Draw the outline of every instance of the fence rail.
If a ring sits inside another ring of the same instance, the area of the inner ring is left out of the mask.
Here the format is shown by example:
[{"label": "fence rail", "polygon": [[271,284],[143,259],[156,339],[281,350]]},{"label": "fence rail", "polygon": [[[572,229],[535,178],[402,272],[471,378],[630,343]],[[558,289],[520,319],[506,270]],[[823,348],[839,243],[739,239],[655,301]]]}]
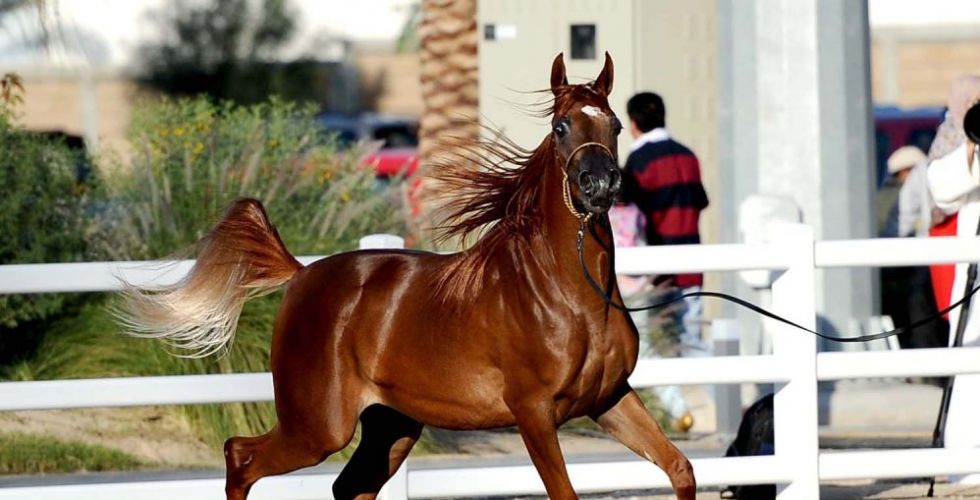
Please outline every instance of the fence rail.
[{"label": "fence rail", "polygon": [[[692,460],[700,485],[779,483],[781,500],[819,498],[818,480],[913,477],[980,472],[980,449],[931,449],[820,453],[816,442],[816,381],[852,378],[955,375],[980,372],[980,347],[906,351],[817,353],[814,337],[782,325],[772,325],[774,352],[770,355],[683,359],[641,360],[629,381],[636,387],[673,384],[718,384],[775,382],[776,455],[767,457],[711,458]],[[869,266],[875,267],[980,261],[980,238],[947,238],[813,242],[811,228],[798,224],[784,224],[773,243],[682,247],[648,247],[617,250],[617,271],[628,275],[703,271],[781,270],[773,285],[772,310],[811,328],[815,322],[814,274],[817,268]],[[0,383],[0,411],[115,406],[217,403],[272,400],[272,379],[268,373],[176,376]],[[193,261],[179,261],[164,267],[144,262],[105,262],[74,264],[33,264],[0,266],[0,294],[115,291],[125,283],[154,286],[176,282],[190,269]],[[413,469],[411,462],[386,487],[387,498],[443,498],[447,497],[544,494],[543,486],[531,465],[436,468]],[[181,498],[185,500],[221,497],[222,481],[215,479],[181,480],[0,488],[0,499],[64,499]],[[580,492],[668,487],[666,475],[645,461],[635,460],[569,464],[571,479]],[[251,498],[321,499],[329,496],[333,474],[297,474],[260,481]],[[321,257],[300,258],[306,264]]]}]

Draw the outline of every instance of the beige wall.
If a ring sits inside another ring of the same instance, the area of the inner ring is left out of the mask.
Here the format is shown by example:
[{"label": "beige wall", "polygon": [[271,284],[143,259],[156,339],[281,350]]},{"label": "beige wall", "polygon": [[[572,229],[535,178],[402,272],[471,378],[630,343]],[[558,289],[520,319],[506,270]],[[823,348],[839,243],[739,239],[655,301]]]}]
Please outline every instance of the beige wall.
[{"label": "beige wall", "polygon": [[[633,17],[635,79],[633,85],[635,91],[654,91],[664,98],[667,111],[667,127],[677,140],[689,146],[697,155],[701,163],[703,181],[710,200],[718,200],[722,191],[718,185],[717,130],[716,100],[717,92],[716,8],[714,0],[655,1],[634,0],[637,14]],[[717,242],[719,238],[720,204],[716,202],[704,212],[701,222],[702,239],[709,243]],[[625,101],[619,113],[625,115]]]},{"label": "beige wall", "polygon": [[98,78],[86,81],[74,77],[60,76],[24,76],[25,97],[21,112],[21,119],[26,128],[34,130],[57,130],[84,137],[88,141],[94,140],[99,152],[110,150],[126,155],[125,134],[139,88],[133,83],[124,79]]},{"label": "beige wall", "polygon": [[420,71],[418,53],[406,53],[404,54],[358,54],[355,58],[357,66],[367,85],[374,85],[379,82],[383,92],[378,101],[378,111],[382,113],[420,115],[422,111],[421,88],[419,78]]},{"label": "beige wall", "polygon": [[905,107],[916,106],[941,106],[945,104],[952,80],[959,75],[967,73],[980,74],[980,26],[972,29],[933,29],[929,31],[905,29],[880,30],[872,33],[872,92],[874,101],[879,104],[893,104]]}]

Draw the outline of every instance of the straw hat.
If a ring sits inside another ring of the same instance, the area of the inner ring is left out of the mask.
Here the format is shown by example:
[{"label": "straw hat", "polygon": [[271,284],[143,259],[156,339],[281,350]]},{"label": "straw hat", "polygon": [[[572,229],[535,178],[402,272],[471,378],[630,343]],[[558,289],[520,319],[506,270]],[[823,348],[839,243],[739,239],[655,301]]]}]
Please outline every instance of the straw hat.
[{"label": "straw hat", "polygon": [[911,168],[927,159],[924,153],[916,146],[907,145],[900,148],[890,155],[887,161],[887,169],[889,174],[893,175],[906,169]]}]

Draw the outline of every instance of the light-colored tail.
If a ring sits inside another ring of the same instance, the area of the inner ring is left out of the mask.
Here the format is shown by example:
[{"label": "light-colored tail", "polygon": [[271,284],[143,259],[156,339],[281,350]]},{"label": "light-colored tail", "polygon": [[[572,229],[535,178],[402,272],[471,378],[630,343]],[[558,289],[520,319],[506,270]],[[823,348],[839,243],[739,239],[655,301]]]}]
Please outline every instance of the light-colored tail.
[{"label": "light-colored tail", "polygon": [[224,350],[230,346],[243,305],[248,299],[273,291],[290,280],[302,266],[286,249],[260,202],[253,199],[239,199],[229,208],[221,220],[198,244],[197,261],[187,276],[175,285],[154,289],[127,288],[122,295],[122,303],[115,313],[129,334],[140,337],[161,339],[181,351],[181,355],[189,357],[204,357]]}]

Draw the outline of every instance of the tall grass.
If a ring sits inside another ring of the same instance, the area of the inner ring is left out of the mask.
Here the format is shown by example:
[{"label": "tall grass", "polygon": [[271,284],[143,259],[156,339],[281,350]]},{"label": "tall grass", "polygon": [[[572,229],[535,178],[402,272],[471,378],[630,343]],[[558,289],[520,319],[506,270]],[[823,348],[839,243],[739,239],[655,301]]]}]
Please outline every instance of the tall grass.
[{"label": "tall grass", "polygon": [[4,450],[0,457],[0,474],[41,474],[135,469],[144,466],[142,462],[128,454],[101,446],[75,442],[66,442],[38,435],[14,433],[12,434],[0,434],[0,450]]},{"label": "tall grass", "polygon": [[174,100],[166,99],[138,107],[128,138],[133,149],[130,164],[112,168],[105,178],[112,204],[95,233],[105,254],[121,259],[162,257],[184,248],[201,238],[228,204],[242,195],[261,199],[292,253],[328,253],[350,248],[357,238],[370,231],[401,231],[403,224],[384,193],[376,192],[373,171],[359,165],[359,158],[370,151],[364,148],[341,152],[314,122],[312,110],[275,100],[252,106],[213,103],[203,98]]}]

